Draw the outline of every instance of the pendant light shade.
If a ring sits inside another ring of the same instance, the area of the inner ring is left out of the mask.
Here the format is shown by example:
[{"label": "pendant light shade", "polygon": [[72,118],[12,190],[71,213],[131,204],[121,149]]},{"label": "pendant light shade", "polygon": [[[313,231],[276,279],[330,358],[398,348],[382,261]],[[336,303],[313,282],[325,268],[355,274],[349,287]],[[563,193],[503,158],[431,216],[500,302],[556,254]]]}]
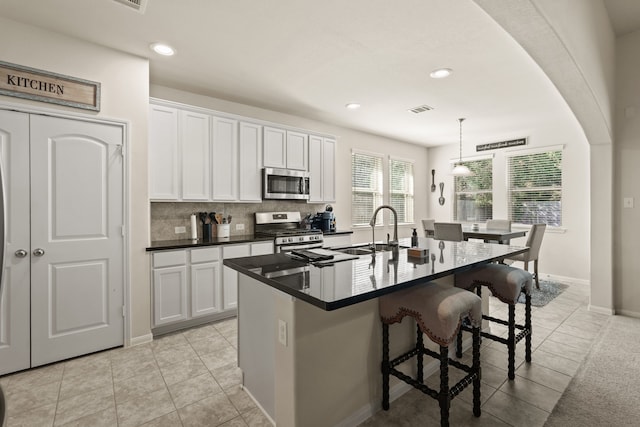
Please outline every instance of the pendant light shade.
[{"label": "pendant light shade", "polygon": [[462,164],[461,156],[462,152],[462,123],[466,118],[459,118],[460,139],[459,142],[459,161],[454,167],[452,171],[452,176],[470,176],[474,173],[466,166]]}]

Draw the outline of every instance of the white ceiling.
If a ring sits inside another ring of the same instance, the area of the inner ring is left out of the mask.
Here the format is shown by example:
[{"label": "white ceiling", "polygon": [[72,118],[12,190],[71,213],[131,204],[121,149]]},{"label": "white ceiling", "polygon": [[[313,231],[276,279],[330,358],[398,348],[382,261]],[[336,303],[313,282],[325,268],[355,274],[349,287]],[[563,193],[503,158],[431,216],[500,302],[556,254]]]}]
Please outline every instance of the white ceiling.
[{"label": "white ceiling", "polygon": [[[402,0],[393,2],[386,0],[280,0],[274,1],[236,0],[148,0],[145,13],[140,13],[112,0],[1,0],[0,16],[33,25],[137,55],[149,58],[151,83],[257,106],[319,120],[428,146],[458,142],[458,117],[465,117],[464,140],[478,143],[528,135],[528,130],[568,113],[566,106],[546,77],[524,51],[471,0]],[[177,55],[169,58],[154,55],[148,45],[158,41],[166,42],[177,48]],[[429,79],[429,72],[438,67],[453,68],[454,74],[446,80]],[[639,7],[640,2],[628,0],[605,0],[608,8]],[[624,32],[640,26],[624,19],[628,14],[613,15]],[[416,115],[406,110],[424,104],[435,110]],[[349,102],[361,102],[362,108],[353,111],[343,108]]]}]

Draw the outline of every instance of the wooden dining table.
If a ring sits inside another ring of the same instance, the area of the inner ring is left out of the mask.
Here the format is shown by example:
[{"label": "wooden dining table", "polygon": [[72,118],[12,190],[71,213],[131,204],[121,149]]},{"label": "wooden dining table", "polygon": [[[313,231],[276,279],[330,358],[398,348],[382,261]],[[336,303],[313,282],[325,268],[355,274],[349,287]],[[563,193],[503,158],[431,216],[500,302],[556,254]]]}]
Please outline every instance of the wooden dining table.
[{"label": "wooden dining table", "polygon": [[463,237],[465,241],[472,239],[480,239],[486,242],[495,241],[501,244],[509,244],[511,239],[526,236],[526,230],[513,230],[509,231],[507,230],[491,229],[484,227],[479,227],[476,231],[470,226],[463,226]]}]

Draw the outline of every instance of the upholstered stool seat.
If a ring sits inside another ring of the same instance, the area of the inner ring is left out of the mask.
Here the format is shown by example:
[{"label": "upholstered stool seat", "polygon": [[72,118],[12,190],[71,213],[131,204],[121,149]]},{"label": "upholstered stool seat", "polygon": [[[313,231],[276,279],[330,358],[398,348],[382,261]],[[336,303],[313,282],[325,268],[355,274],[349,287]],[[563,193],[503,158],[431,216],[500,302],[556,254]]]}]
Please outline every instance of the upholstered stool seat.
[{"label": "upholstered stool seat", "polygon": [[[515,345],[525,337],[525,358],[526,362],[531,362],[531,340],[532,336],[531,317],[531,301],[532,275],[527,271],[501,264],[489,264],[468,271],[455,276],[456,287],[471,290],[476,290],[477,295],[481,297],[481,287],[485,286],[489,288],[494,296],[504,303],[508,305],[508,320],[496,318],[486,314],[482,316],[485,320],[508,326],[508,335],[506,339],[497,335],[482,331],[480,335],[508,346],[508,376],[512,381],[515,377]],[[525,296],[525,319],[524,324],[517,324],[515,318],[515,310],[519,297],[523,292]],[[458,334],[458,348],[457,357],[461,356],[460,350],[462,338],[462,330]],[[520,330],[519,334],[515,335],[516,329]]]},{"label": "upholstered stool seat", "polygon": [[[407,289],[389,294],[379,298],[379,309],[383,330],[383,359],[381,367],[383,376],[383,401],[382,405],[385,410],[389,410],[389,376],[393,375],[440,402],[441,426],[448,426],[450,401],[468,385],[473,385],[473,411],[475,416],[480,416],[480,330],[482,319],[481,298],[470,292],[454,287],[433,283],[424,283]],[[389,325],[401,322],[406,315],[416,320],[417,328],[416,344],[414,348],[392,360],[389,359]],[[473,336],[473,358],[472,365],[465,365],[448,357],[448,346],[455,341],[462,324],[462,319],[467,319]],[[423,371],[423,358],[424,354],[440,360],[440,390],[434,390],[424,384]],[[417,356],[417,374],[415,379],[395,369],[396,365]],[[464,371],[468,374],[451,388],[448,383],[448,371],[449,365]],[[439,354],[424,347],[423,334],[440,346]]]}]

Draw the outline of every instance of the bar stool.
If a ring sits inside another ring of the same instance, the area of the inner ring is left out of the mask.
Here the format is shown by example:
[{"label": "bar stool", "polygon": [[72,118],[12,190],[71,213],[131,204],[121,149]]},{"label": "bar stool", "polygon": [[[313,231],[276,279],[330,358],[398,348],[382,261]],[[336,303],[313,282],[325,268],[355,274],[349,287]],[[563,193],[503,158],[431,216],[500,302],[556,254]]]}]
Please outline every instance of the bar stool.
[{"label": "bar stool", "polygon": [[[508,320],[493,317],[487,314],[483,314],[482,318],[488,321],[508,326],[508,335],[506,339],[490,333],[482,331],[481,336],[507,345],[508,351],[508,378],[512,381],[515,377],[515,347],[518,342],[525,338],[525,362],[531,362],[531,341],[532,335],[531,312],[531,298],[532,276],[528,271],[501,264],[487,264],[459,274],[455,274],[455,286],[471,291],[475,290],[478,296],[481,297],[481,287],[486,286],[490,289],[493,295],[508,306]],[[515,310],[520,293],[525,293],[525,319],[524,324],[517,324],[515,318]],[[461,358],[462,330],[472,331],[470,327],[463,325],[457,336],[457,349],[456,356]],[[521,331],[516,335],[516,328]]]},{"label": "bar stool", "polygon": [[[480,417],[480,329],[482,320],[481,298],[470,292],[454,287],[433,283],[423,283],[414,287],[389,294],[379,298],[379,308],[383,334],[383,357],[381,368],[383,379],[383,398],[382,405],[384,410],[389,410],[389,376],[392,375],[439,401],[441,419],[441,426],[449,426],[449,412],[451,400],[469,385],[473,384],[473,412],[476,417]],[[389,356],[389,324],[400,323],[406,315],[416,320],[417,330],[416,346],[409,351],[391,360]],[[473,336],[473,358],[472,365],[466,365],[449,358],[448,347],[455,340],[463,319],[469,319]],[[424,354],[440,360],[440,390],[435,390],[424,384],[423,359]],[[415,379],[394,368],[409,359],[417,356],[417,374]],[[449,365],[466,372],[467,376],[449,388]],[[423,333],[440,346],[440,353],[424,348]]]}]

